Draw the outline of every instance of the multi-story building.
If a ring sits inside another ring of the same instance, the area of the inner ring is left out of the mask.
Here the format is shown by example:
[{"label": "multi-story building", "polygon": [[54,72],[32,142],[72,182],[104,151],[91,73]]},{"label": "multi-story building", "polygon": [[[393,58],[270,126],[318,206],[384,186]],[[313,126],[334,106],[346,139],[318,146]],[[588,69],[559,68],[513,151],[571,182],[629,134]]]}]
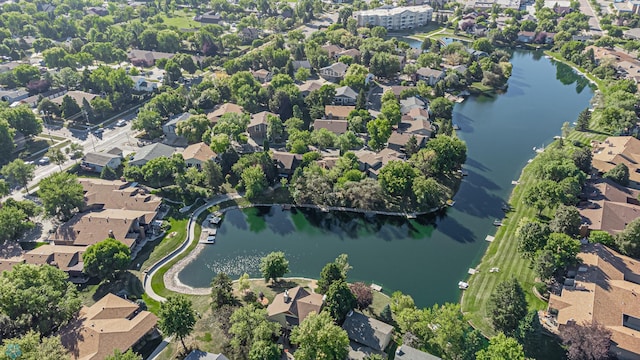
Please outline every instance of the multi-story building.
[{"label": "multi-story building", "polygon": [[358,22],[358,26],[382,26],[389,30],[395,30],[410,29],[428,24],[432,20],[433,9],[429,5],[394,7],[390,5],[386,5],[375,9],[356,12],[354,15]]}]

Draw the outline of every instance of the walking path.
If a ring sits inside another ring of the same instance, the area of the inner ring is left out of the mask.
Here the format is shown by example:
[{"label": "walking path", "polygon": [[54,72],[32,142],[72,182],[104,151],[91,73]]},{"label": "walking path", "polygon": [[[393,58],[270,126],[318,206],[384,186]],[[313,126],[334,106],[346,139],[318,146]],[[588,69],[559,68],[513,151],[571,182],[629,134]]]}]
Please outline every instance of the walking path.
[{"label": "walking path", "polygon": [[241,198],[241,195],[237,194],[224,194],[216,197],[206,203],[194,211],[194,213],[190,216],[187,227],[188,231],[187,235],[180,247],[169,254],[151,266],[146,273],[143,281],[144,289],[148,296],[157,301],[162,302],[166,299],[165,298],[155,293],[151,285],[151,280],[157,271],[159,269],[165,264],[181,254],[186,252],[192,240],[194,240],[195,234],[195,224],[199,215],[204,211],[213,206],[229,200]]}]

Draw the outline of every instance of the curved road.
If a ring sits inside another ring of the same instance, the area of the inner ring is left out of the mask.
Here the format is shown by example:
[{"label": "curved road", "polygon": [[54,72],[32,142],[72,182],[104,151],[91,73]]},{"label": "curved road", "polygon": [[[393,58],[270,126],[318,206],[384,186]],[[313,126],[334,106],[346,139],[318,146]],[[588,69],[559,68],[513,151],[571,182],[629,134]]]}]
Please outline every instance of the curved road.
[{"label": "curved road", "polygon": [[152,288],[150,278],[151,280],[159,268],[179,255],[186,252],[191,242],[199,240],[195,238],[195,226],[197,219],[202,212],[213,206],[226,201],[241,198],[241,195],[237,194],[226,194],[217,196],[195,210],[189,218],[187,235],[181,246],[151,266],[146,272],[143,282],[144,288],[149,297],[157,301],[162,302],[166,300],[165,298],[155,293]]}]

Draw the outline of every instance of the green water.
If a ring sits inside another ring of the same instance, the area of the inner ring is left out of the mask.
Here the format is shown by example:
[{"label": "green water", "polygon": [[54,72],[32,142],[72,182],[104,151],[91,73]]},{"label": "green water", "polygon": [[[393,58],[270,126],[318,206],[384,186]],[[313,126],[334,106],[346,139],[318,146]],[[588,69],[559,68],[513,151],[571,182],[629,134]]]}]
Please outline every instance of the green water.
[{"label": "green water", "polygon": [[413,220],[375,216],[371,218],[345,213],[324,213],[312,211],[284,211],[279,207],[229,211],[225,216],[218,233],[216,244],[208,246],[178,275],[181,281],[190,286],[205,287],[217,272],[223,271],[235,278],[246,272],[253,276],[259,277],[258,263],[261,257],[272,251],[284,251],[290,262],[291,276],[317,277],[323,265],[342,253],[347,253],[353,269],[349,273],[349,281],[374,282],[383,286],[385,293],[400,290],[411,295],[419,306],[429,306],[435,303],[454,302],[459,299],[458,281],[465,279],[469,267],[475,267],[487,248],[486,235],[496,233],[492,221],[503,216],[501,205],[507,200],[512,188],[511,181],[517,179],[522,169],[535,154],[532,149],[549,143],[555,135],[559,135],[562,122],[573,122],[580,111],[587,107],[593,94],[586,81],[562,64],[554,64],[540,53],[519,51],[512,57],[513,73],[505,93],[491,97],[472,97],[454,107],[454,120],[462,129],[457,133],[468,144],[468,159],[464,168],[469,172],[454,199],[457,203],[445,213]]}]

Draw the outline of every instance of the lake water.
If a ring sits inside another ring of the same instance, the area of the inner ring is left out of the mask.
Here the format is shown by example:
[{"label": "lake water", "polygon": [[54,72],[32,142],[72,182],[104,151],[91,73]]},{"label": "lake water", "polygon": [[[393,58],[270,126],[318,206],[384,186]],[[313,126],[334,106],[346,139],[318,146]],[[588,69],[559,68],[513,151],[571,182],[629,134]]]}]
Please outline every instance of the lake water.
[{"label": "lake water", "polygon": [[468,268],[478,264],[488,245],[484,237],[496,233],[492,221],[503,216],[501,205],[507,200],[512,189],[511,181],[517,179],[522,169],[535,154],[532,149],[549,143],[560,131],[562,123],[575,121],[578,113],[588,106],[593,93],[586,80],[578,76],[568,66],[553,63],[539,52],[516,51],[512,59],[513,73],[505,93],[491,97],[471,97],[454,108],[453,122],[462,127],[458,134],[468,145],[468,159],[464,167],[469,172],[454,199],[457,203],[445,213],[412,220],[377,216],[371,218],[345,213],[325,213],[303,210],[284,211],[279,207],[228,211],[218,232],[216,244],[208,246],[178,275],[182,282],[193,287],[206,287],[217,272],[224,271],[235,279],[245,272],[259,278],[258,265],[261,257],[272,251],[284,251],[290,262],[290,276],[318,277],[323,266],[342,253],[347,253],[353,269],[349,273],[349,281],[377,282],[388,293],[399,290],[411,295],[419,306],[458,301],[460,294],[457,283],[466,277]]}]

